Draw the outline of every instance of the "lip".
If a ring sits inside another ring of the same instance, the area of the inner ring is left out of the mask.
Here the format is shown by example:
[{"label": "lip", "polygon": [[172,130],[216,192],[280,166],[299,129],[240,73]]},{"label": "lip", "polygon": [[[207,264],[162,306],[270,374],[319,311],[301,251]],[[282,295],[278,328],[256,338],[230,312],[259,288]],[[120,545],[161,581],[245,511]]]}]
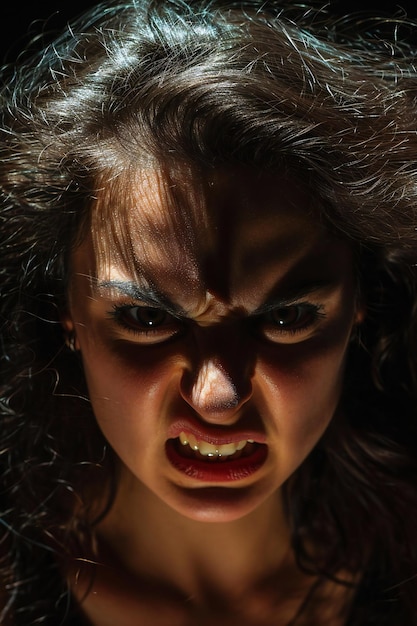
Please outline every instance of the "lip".
[{"label": "lip", "polygon": [[205,428],[188,419],[179,419],[174,422],[168,430],[168,434],[167,439],[175,439],[179,437],[182,432],[194,435],[197,440],[206,442],[215,445],[225,445],[231,443],[237,443],[244,440],[251,440],[259,444],[266,444],[266,435],[260,432],[248,429],[240,429],[233,430],[227,427],[219,428]]},{"label": "lip", "polygon": [[165,447],[168,460],[175,469],[193,479],[205,482],[234,482],[245,479],[259,470],[265,462],[268,454],[268,447],[264,444],[256,444],[253,452],[248,456],[243,456],[237,459],[223,462],[208,461],[185,457],[178,452],[178,440],[170,438],[166,443]]}]

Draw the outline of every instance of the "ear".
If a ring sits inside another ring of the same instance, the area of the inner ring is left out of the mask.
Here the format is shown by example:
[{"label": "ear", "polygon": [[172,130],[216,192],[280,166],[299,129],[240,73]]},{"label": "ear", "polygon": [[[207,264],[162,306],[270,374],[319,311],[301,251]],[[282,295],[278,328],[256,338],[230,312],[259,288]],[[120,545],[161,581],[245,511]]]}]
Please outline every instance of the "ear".
[{"label": "ear", "polygon": [[75,332],[74,331],[74,323],[71,315],[67,307],[63,308],[61,308],[59,312],[59,317],[61,325],[62,326],[65,333]]},{"label": "ear", "polygon": [[364,321],[366,317],[367,311],[367,304],[365,296],[360,286],[358,286],[355,296],[355,309],[353,321],[353,326],[354,328],[361,325]]},{"label": "ear", "polygon": [[78,341],[75,330],[75,325],[70,312],[68,308],[60,309],[60,322],[64,332],[65,342],[67,346],[72,351],[76,351],[80,350],[79,342]]},{"label": "ear", "polygon": [[353,319],[349,342],[355,344],[361,344],[360,336],[361,338],[361,326],[364,321],[366,317],[366,307],[363,301],[357,301]]},{"label": "ear", "polygon": [[362,324],[364,321],[366,317],[366,308],[364,304],[365,303],[358,303],[355,313],[354,318],[354,326],[358,326]]}]

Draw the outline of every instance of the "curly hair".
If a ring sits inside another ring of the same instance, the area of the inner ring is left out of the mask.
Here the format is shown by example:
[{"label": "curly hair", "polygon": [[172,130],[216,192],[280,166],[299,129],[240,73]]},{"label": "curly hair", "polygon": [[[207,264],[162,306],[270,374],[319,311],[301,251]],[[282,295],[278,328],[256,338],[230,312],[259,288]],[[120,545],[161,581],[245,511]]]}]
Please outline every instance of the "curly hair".
[{"label": "curly hair", "polygon": [[[344,419],[335,420],[308,458],[285,485],[286,508],[298,565],[321,580],[335,579],[342,568],[359,576],[354,602],[346,622],[350,626],[413,625],[416,614],[417,547],[414,536],[417,511],[417,380],[416,376],[417,266],[416,72],[411,49],[397,40],[398,25],[377,21],[360,26],[352,20],[337,20],[301,5],[272,0],[131,0],[101,4],[78,20],[41,53],[25,58],[19,68],[5,70],[1,96],[0,212],[1,428],[0,432],[2,577],[7,595],[2,619],[12,615],[13,624],[70,624],[72,612],[70,596],[58,568],[63,559],[91,555],[95,524],[111,505],[117,482],[117,465],[94,419],[79,357],[66,349],[58,312],[66,302],[69,255],[86,232],[101,223],[109,245],[123,249],[123,210],[116,212],[107,202],[99,214],[90,212],[97,195],[118,185],[123,175],[152,162],[173,172],[191,165],[203,169],[232,163],[302,176],[319,207],[320,219],[354,250],[359,291],[367,307],[367,316],[350,347],[343,395]],[[107,496],[97,502],[97,488]]]}]

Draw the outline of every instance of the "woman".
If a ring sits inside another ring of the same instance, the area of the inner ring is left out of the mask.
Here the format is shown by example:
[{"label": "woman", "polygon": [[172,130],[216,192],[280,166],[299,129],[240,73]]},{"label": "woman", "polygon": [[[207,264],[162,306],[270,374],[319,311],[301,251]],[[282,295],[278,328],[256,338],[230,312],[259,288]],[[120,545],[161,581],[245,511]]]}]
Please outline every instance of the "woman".
[{"label": "woman", "polygon": [[388,46],[378,30],[365,40],[348,23],[337,25],[312,12],[274,2],[143,1],[101,5],[83,17],[41,54],[24,62],[5,82],[2,94],[1,234],[2,404],[2,536],[3,624],[205,625],[213,620],[225,626],[414,624],[416,613],[416,405],[415,308],[416,294],[415,73],[406,48]]}]

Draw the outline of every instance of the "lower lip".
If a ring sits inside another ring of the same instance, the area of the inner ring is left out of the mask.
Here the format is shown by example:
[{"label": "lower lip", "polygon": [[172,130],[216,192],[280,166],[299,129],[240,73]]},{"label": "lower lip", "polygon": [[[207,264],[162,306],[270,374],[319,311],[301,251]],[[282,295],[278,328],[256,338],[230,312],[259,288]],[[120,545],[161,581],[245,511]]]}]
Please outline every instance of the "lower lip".
[{"label": "lower lip", "polygon": [[171,439],[166,442],[166,452],[168,459],[173,467],[180,472],[193,479],[205,482],[234,482],[245,479],[259,470],[265,462],[268,455],[267,446],[263,444],[258,444],[251,455],[234,460],[221,462],[211,461],[206,462],[201,460],[185,457],[178,452],[176,444],[176,440]]}]

